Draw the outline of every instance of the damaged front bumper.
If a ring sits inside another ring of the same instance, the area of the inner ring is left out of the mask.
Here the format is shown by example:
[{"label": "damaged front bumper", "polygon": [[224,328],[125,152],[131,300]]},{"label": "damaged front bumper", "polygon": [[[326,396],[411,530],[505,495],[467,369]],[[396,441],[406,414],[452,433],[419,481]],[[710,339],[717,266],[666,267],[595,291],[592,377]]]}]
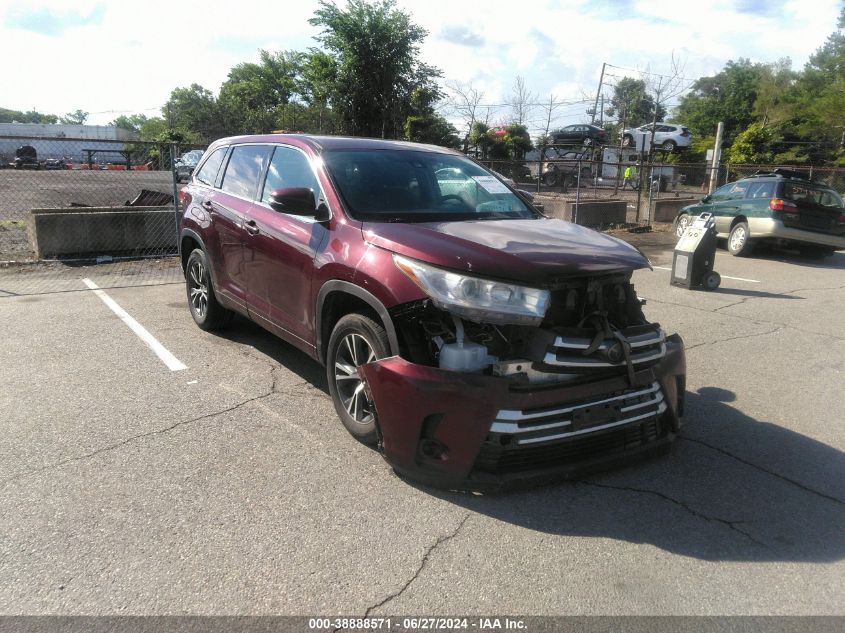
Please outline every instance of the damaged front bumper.
[{"label": "damaged front bumper", "polygon": [[602,469],[665,451],[679,430],[685,386],[685,357],[681,337],[674,335],[665,338],[666,353],[658,363],[627,375],[620,375],[583,382],[546,385],[520,385],[507,378],[455,372],[413,363],[396,356],[358,367],[376,407],[384,456],[399,474],[424,484],[456,489],[493,490],[516,484],[533,484]]}]

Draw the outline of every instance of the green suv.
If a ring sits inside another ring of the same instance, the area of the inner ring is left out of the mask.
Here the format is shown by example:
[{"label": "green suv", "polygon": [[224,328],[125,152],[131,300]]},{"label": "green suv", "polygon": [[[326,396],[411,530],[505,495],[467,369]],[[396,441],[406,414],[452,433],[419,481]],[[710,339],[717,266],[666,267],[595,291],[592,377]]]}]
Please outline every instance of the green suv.
[{"label": "green suv", "polygon": [[831,254],[837,250],[845,250],[845,206],[840,195],[831,188],[800,177],[795,172],[778,169],[771,173],[760,173],[725,185],[695,204],[682,208],[675,219],[675,230],[678,237],[682,235],[691,221],[704,211],[714,214],[718,236],[727,240],[727,248],[732,255],[745,256],[750,254],[756,243],[767,242],[797,246],[803,253],[822,256]]}]

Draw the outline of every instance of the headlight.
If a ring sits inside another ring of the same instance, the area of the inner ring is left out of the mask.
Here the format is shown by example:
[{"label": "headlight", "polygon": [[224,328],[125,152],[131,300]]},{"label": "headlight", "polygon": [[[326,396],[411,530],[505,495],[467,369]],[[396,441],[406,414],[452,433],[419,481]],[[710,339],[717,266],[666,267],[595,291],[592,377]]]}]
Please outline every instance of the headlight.
[{"label": "headlight", "polygon": [[394,254],[393,259],[396,266],[424,291],[438,307],[472,321],[502,324],[540,324],[548,308],[550,296],[548,291],[477,278],[438,268]]}]

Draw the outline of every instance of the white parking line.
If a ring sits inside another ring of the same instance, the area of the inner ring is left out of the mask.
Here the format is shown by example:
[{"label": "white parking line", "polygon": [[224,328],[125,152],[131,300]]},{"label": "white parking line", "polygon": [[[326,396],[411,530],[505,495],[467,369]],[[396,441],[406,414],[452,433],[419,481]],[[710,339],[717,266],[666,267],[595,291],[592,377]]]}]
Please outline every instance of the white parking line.
[{"label": "white parking line", "polygon": [[180,361],[141,325],[133,318],[110,297],[93,282],[89,278],[84,278],[83,282],[150,348],[171,371],[177,371],[187,369],[187,366]]},{"label": "white parking line", "polygon": [[[735,277],[724,275],[720,275],[721,278],[734,280],[752,283],[761,283],[761,280],[756,280],[744,278]],[[665,270],[670,272],[672,268],[656,266],[653,266],[654,269]]]}]

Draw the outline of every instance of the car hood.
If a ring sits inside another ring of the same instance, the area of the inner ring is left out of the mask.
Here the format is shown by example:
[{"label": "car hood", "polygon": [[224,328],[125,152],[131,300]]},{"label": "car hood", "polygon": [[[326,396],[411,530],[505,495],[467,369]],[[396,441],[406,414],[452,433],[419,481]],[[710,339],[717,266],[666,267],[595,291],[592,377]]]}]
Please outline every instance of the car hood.
[{"label": "car hood", "polygon": [[650,267],[648,259],[636,248],[619,239],[562,220],[542,218],[540,219],[466,221],[421,223],[365,223],[362,228],[365,240],[371,244],[433,265],[487,277],[516,281],[533,285],[550,283],[561,278],[631,270]]}]

